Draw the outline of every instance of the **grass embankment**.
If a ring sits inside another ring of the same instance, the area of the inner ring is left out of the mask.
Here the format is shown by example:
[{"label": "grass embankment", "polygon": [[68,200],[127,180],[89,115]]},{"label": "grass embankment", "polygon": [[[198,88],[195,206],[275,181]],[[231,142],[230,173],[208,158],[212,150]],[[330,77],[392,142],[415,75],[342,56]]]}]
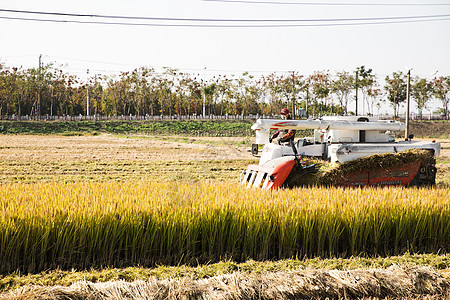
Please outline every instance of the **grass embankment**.
[{"label": "grass embankment", "polygon": [[[250,129],[255,120],[181,120],[141,121],[128,121],[0,121],[0,134],[49,134],[74,135],[95,135],[103,133],[126,134],[153,134],[201,136],[251,136],[255,133]],[[450,121],[410,121],[410,132],[414,134],[416,138],[449,138],[450,126]],[[297,137],[312,136],[313,130],[298,130],[296,135]],[[401,131],[398,137],[402,137]]]},{"label": "grass embankment", "polygon": [[168,183],[131,182],[117,183],[101,183],[6,184],[0,188],[0,249],[1,273],[7,273],[18,269],[27,272],[37,272],[48,269],[93,268],[108,266],[122,267],[139,265],[144,266],[210,263],[229,258],[236,261],[278,259],[297,257],[344,257],[363,254],[381,256],[402,254],[406,251],[435,253],[448,251],[450,238],[450,189],[421,189],[409,190],[396,188],[374,189],[331,189],[309,188],[271,192],[245,189],[238,185],[205,183],[199,185]]},{"label": "grass embankment", "polygon": [[51,134],[74,135],[96,135],[102,133],[125,134],[155,134],[201,136],[246,136],[254,134],[252,129],[251,131],[252,120],[206,120],[192,120],[188,121],[172,120],[168,121],[48,121],[0,121],[0,133],[5,134]]},{"label": "grass embankment", "polygon": [[422,121],[416,120],[410,122],[410,133],[414,134],[416,137],[423,138],[431,138],[450,139],[450,120],[438,120],[432,121],[424,120]]},{"label": "grass embankment", "polygon": [[[255,120],[163,120],[161,121],[47,121],[0,121],[0,134],[57,134],[70,136],[83,135],[96,135],[104,133],[119,134],[136,134],[159,135],[183,135],[195,137],[197,136],[218,137],[241,137],[254,136],[254,132],[251,128]],[[312,130],[297,130],[297,137],[311,136],[313,132]]]}]

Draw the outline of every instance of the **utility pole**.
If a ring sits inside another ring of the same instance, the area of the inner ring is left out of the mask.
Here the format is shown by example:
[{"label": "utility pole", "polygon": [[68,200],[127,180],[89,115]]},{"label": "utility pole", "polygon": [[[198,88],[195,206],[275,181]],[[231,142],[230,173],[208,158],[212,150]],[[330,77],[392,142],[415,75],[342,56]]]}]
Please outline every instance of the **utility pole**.
[{"label": "utility pole", "polygon": [[39,80],[38,87],[38,93],[37,110],[38,119],[40,119],[41,113],[41,96],[42,78],[41,73],[42,63],[41,58],[42,60],[42,54],[39,55],[39,60],[38,77],[38,82]]},{"label": "utility pole", "polygon": [[295,103],[295,71],[292,71],[292,81],[293,85],[292,90],[292,118],[295,119],[296,106]]},{"label": "utility pole", "polygon": [[309,86],[307,86],[306,91],[306,112],[305,112],[307,120],[309,117],[309,109],[308,111],[309,107]]},{"label": "utility pole", "polygon": [[87,102],[87,109],[86,114],[88,118],[90,114],[89,111],[89,69],[87,69],[87,75],[86,86]]},{"label": "utility pole", "polygon": [[204,66],[203,77],[202,83],[203,95],[203,112],[202,110],[203,115],[203,119],[207,118],[206,117],[206,89],[205,91],[206,85],[205,72],[207,68],[205,67]]},{"label": "utility pole", "polygon": [[93,81],[95,81],[94,86],[94,100],[96,101],[96,105],[94,115],[94,121],[97,114],[98,106],[97,88],[97,74],[94,75],[95,80]]},{"label": "utility pole", "polygon": [[358,84],[359,86],[358,79],[358,67],[357,70],[355,72],[355,91],[356,89],[355,100],[356,106],[355,111],[355,115],[358,116]]},{"label": "utility pole", "polygon": [[408,139],[409,137],[409,123],[410,105],[410,72],[411,70],[409,68],[407,75],[407,80],[406,99],[407,103],[406,110],[405,121],[406,125],[405,132],[405,139]]},{"label": "utility pole", "polygon": [[205,86],[203,85],[202,93],[203,99],[203,109],[202,114],[204,120],[206,117],[206,101]]}]

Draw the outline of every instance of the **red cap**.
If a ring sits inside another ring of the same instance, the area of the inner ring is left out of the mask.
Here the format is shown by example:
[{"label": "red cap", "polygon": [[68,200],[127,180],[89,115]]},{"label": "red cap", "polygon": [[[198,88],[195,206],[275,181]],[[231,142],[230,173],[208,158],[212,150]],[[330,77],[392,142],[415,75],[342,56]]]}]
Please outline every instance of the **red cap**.
[{"label": "red cap", "polygon": [[280,114],[285,115],[289,114],[289,110],[287,108],[283,108],[280,113]]}]

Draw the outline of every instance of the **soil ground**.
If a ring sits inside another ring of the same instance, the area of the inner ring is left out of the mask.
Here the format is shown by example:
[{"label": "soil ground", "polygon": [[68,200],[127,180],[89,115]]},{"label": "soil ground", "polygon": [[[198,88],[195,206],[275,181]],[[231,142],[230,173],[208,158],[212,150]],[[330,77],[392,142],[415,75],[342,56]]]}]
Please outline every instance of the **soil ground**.
[{"label": "soil ground", "polygon": [[240,170],[245,169],[248,164],[257,162],[250,152],[250,148],[245,138],[196,138],[174,137],[126,136],[106,135],[96,136],[22,135],[0,135],[0,181],[6,182],[78,181],[83,180],[97,181],[114,180],[133,180],[138,179],[161,180],[194,181],[206,179],[221,180],[236,180],[240,175]]},{"label": "soil ground", "polygon": [[[256,163],[257,159],[250,154],[251,139],[239,137],[197,137],[168,136],[161,137],[132,135],[134,136],[103,135],[96,136],[27,135],[0,135],[0,178],[3,182],[61,180],[67,181],[82,180],[107,180],[116,179],[121,180],[142,177],[149,177],[163,179],[190,180],[209,179],[234,180],[238,178],[241,170],[245,168],[249,163]],[[437,161],[437,182],[450,184],[450,139],[436,140],[441,143],[441,155]]]},{"label": "soil ground", "polygon": [[28,160],[57,161],[92,160],[121,161],[125,160],[152,161],[168,160],[247,159],[252,158],[247,145],[237,145],[245,139],[242,138],[190,138],[176,137],[164,138],[145,136],[129,136],[123,137],[112,135],[86,136],[29,135],[0,135],[0,160]]}]

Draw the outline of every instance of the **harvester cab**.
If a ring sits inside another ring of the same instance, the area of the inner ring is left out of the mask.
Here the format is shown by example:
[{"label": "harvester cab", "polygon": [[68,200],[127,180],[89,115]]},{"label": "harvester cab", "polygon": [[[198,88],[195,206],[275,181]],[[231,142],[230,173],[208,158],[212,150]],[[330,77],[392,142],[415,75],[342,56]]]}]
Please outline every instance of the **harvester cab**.
[{"label": "harvester cab", "polygon": [[[307,158],[335,163],[344,163],[355,162],[363,158],[386,153],[397,153],[411,149],[424,149],[429,151],[432,158],[440,155],[440,144],[435,142],[412,141],[412,137],[400,142],[396,142],[394,132],[404,130],[406,125],[397,121],[378,120],[372,117],[351,116],[347,117],[337,117],[324,117],[320,119],[298,120],[258,119],[252,128],[256,133],[256,143],[252,145],[252,152],[255,156],[258,152],[259,145],[263,145],[258,165],[249,165],[241,178],[241,183],[249,187],[257,187],[265,189],[274,189],[282,187],[293,187],[305,184],[303,176],[317,171],[315,164],[306,162],[303,158]],[[425,165],[419,163],[408,163],[389,169],[385,167],[381,170],[376,168],[350,175],[333,184],[348,186],[381,185],[434,185],[436,171],[434,158]],[[281,145],[269,142],[270,129],[290,129],[299,130],[310,129],[314,130],[314,136],[301,138],[289,145]],[[422,181],[415,178],[425,169],[425,176],[422,175]]]}]

